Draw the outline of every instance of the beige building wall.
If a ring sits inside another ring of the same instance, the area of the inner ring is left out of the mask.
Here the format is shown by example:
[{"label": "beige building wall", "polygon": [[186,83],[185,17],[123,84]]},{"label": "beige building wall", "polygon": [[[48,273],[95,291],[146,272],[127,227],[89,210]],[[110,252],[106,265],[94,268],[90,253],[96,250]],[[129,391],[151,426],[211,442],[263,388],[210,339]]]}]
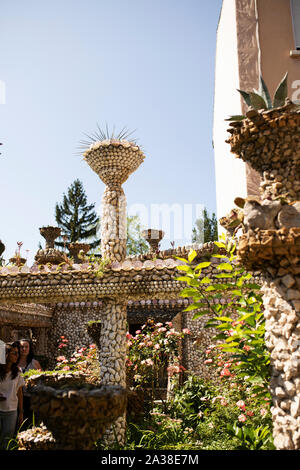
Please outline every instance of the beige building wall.
[{"label": "beige building wall", "polygon": [[237,194],[241,196],[246,196],[246,189],[245,168],[243,162],[237,159],[234,159],[229,149],[229,145],[226,143],[228,123],[223,120],[231,114],[241,114],[241,104],[239,95],[236,91],[239,86],[239,79],[236,18],[236,4],[235,0],[224,0],[221,11],[217,34],[215,69],[214,123],[213,121],[213,136],[215,163],[216,187],[217,217],[219,218],[225,215],[233,206],[233,201]]}]

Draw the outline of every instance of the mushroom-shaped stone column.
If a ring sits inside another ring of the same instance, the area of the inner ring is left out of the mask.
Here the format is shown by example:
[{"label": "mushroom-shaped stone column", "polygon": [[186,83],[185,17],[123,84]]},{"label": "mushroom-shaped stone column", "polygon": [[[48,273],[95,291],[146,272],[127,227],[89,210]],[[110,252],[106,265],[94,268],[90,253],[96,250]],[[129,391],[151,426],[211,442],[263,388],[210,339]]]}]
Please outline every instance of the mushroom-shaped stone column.
[{"label": "mushroom-shaped stone column", "polygon": [[[126,256],[127,228],[126,200],[124,192],[121,186],[143,161],[145,157],[139,147],[129,141],[111,139],[94,143],[84,154],[84,158],[89,165],[98,175],[106,185],[102,202],[101,235],[101,250],[103,258],[107,258],[111,261],[123,261]],[[103,308],[101,321],[100,354],[101,383],[109,385],[119,384],[126,387],[126,371],[125,367],[126,351],[127,298],[115,298],[113,291],[110,298],[102,299]],[[116,420],[115,426],[119,442],[124,440],[125,434],[125,417]],[[111,437],[114,440],[113,433]]]},{"label": "mushroom-shaped stone column", "polygon": [[293,450],[300,449],[300,267],[300,205],[299,201],[300,195],[300,139],[299,135],[300,115],[292,104],[288,100],[282,108],[248,114],[244,121],[231,123],[231,136],[227,141],[231,146],[231,151],[258,171],[263,179],[261,189],[262,201],[258,202],[248,199],[244,207],[244,234],[239,238],[238,253],[241,262],[252,271],[260,269],[263,280],[263,296],[266,332],[265,337],[271,360],[271,377],[270,388],[272,396],[273,435],[276,448],[280,450]]}]

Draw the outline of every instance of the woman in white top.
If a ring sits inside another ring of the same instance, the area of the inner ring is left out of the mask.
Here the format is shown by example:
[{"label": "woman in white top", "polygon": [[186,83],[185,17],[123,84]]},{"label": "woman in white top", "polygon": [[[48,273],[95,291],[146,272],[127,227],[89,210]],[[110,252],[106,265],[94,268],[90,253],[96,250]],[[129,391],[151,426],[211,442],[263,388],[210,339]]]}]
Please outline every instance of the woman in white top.
[{"label": "woman in white top", "polygon": [[21,372],[17,364],[20,356],[20,350],[18,342],[14,342],[14,343],[6,345],[6,364],[0,364],[0,449],[7,449],[9,441],[11,440],[15,433],[17,421],[18,419],[18,427],[20,426],[23,420],[23,397],[22,388],[25,384],[24,378],[22,377]]}]

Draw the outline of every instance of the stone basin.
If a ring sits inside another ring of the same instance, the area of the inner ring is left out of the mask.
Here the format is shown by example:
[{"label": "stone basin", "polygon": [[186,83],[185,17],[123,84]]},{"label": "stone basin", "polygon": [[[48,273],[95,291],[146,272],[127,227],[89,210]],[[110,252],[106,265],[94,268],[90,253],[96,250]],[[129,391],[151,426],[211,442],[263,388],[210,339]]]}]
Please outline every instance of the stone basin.
[{"label": "stone basin", "polygon": [[65,450],[92,450],[96,441],[102,437],[107,427],[126,411],[127,395],[126,389],[118,385],[104,385],[85,382],[85,377],[80,374],[67,374],[55,373],[50,375],[46,374],[40,374],[30,377],[27,381],[27,386],[31,396],[31,407],[38,419],[42,421],[52,434],[56,442],[55,448]]}]

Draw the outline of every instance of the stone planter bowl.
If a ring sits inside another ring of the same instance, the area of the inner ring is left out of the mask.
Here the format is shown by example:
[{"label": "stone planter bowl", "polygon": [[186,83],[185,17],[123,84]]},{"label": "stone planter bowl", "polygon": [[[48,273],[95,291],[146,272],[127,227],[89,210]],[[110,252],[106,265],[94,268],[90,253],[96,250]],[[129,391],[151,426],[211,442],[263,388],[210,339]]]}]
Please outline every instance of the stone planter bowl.
[{"label": "stone planter bowl", "polygon": [[60,236],[61,232],[61,229],[58,227],[48,226],[43,227],[39,228],[40,234],[45,238],[46,242],[46,248],[54,248],[54,242],[56,238]]},{"label": "stone planter bowl", "polygon": [[85,243],[77,243],[73,242],[75,243],[70,243],[68,248],[71,255],[74,259],[75,262],[83,263],[83,259],[80,259],[78,256],[80,251],[83,251],[83,257],[87,254],[90,248],[90,245]]},{"label": "stone planter bowl", "polygon": [[84,152],[84,160],[86,161],[93,171],[95,171],[102,181],[109,187],[119,187],[128,179],[129,175],[137,169],[143,161],[145,157],[139,147],[130,142],[123,140],[114,140],[112,139],[94,143],[88,150]]},{"label": "stone planter bowl", "polygon": [[16,266],[20,266],[25,264],[26,263],[26,259],[21,257],[16,256],[11,258],[10,257],[9,262],[10,262],[16,265]]},{"label": "stone planter bowl", "polygon": [[247,118],[239,122],[231,122],[228,131],[231,135],[226,142],[230,144],[231,148],[231,152],[255,169],[261,175],[262,179],[261,188],[262,198],[284,196],[288,200],[296,200],[300,199],[300,114],[295,106],[289,100],[285,106],[265,111],[260,111],[250,110],[247,114]]},{"label": "stone planter bowl", "polygon": [[27,384],[31,397],[31,408],[52,434],[56,442],[55,448],[65,450],[92,450],[96,441],[102,437],[107,427],[126,411],[127,393],[123,387],[117,385],[105,386],[85,382],[84,377],[79,374],[57,374],[39,374],[28,379]]},{"label": "stone planter bowl", "polygon": [[142,235],[145,240],[149,243],[151,250],[151,252],[154,252],[158,250],[160,242],[164,236],[164,232],[161,230],[152,229],[149,229],[142,231]]},{"label": "stone planter bowl", "polygon": [[41,264],[46,264],[51,263],[49,264],[56,265],[60,264],[65,261],[64,260],[62,253],[58,250],[54,248],[49,248],[44,250],[42,249],[38,250],[38,251],[35,256],[35,259],[36,263]]}]

